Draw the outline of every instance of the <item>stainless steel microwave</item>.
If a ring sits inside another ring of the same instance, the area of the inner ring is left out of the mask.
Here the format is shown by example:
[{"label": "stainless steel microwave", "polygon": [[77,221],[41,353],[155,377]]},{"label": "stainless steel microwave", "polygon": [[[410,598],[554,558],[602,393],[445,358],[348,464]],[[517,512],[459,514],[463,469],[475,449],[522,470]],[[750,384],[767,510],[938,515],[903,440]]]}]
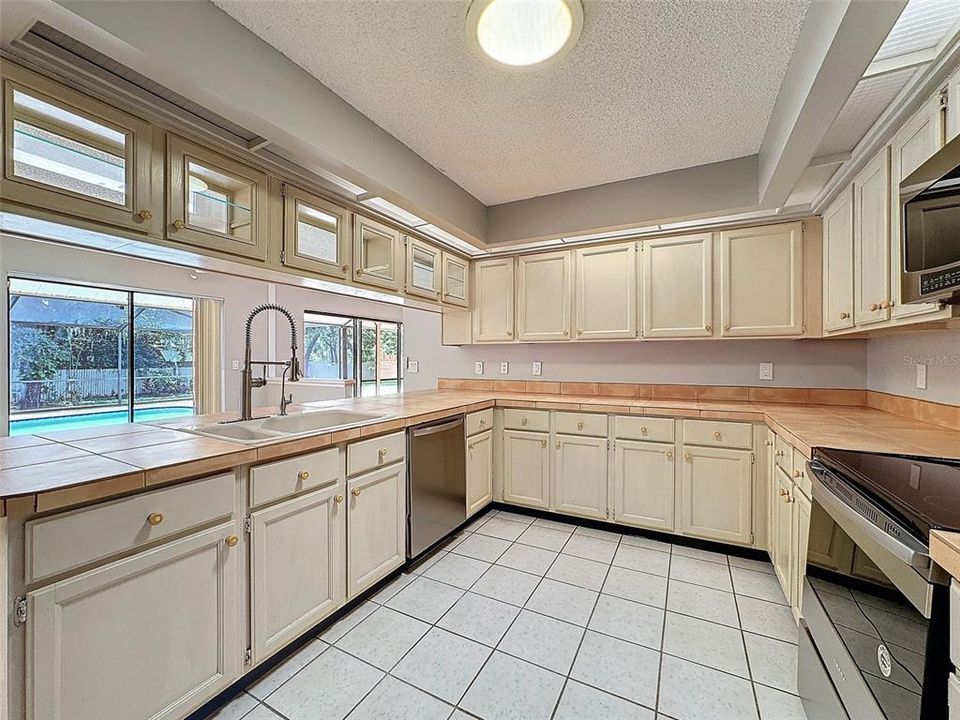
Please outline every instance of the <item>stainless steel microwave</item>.
[{"label": "stainless steel microwave", "polygon": [[901,300],[905,303],[913,303],[937,301],[960,304],[960,135],[950,142],[900,183],[901,221]]}]

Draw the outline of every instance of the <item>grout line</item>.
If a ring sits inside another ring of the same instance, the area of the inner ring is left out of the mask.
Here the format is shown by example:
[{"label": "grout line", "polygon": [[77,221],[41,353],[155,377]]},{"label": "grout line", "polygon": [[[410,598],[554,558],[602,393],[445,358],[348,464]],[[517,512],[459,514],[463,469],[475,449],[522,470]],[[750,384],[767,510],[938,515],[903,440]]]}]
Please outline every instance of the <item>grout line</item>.
[{"label": "grout line", "polygon": [[657,687],[655,697],[655,711],[659,712],[661,695],[661,688],[663,672],[663,664],[666,621],[669,603],[671,578],[670,573],[672,567],[673,553],[673,547],[671,544],[671,551],[669,556],[667,574],[663,614],[663,621],[661,629],[660,650],[658,662]]}]

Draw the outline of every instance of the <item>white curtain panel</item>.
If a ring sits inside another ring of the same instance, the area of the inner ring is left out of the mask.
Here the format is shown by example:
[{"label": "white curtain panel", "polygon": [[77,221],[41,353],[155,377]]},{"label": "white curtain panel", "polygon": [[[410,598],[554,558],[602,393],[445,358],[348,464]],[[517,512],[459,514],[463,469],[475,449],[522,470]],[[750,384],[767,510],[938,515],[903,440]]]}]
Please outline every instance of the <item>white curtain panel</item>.
[{"label": "white curtain panel", "polygon": [[222,368],[223,342],[222,324],[223,306],[222,300],[207,298],[197,298],[194,302],[194,378],[195,412],[199,414],[222,412],[222,384],[223,372]]}]

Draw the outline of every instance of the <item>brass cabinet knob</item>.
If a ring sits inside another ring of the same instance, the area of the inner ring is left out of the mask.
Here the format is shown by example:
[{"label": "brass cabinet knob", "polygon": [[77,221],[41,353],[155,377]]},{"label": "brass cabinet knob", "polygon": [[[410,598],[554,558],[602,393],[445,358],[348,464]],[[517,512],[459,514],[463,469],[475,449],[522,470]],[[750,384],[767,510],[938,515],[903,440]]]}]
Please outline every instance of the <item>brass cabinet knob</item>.
[{"label": "brass cabinet knob", "polygon": [[364,273],[364,269],[362,268],[357,268],[356,271],[356,273],[358,276],[363,274]]},{"label": "brass cabinet knob", "polygon": [[798,478],[800,477],[802,473],[798,470],[794,469],[796,470],[793,470],[793,476],[794,478]]},{"label": "brass cabinet knob", "polygon": [[148,523],[152,526],[157,526],[161,524],[164,518],[163,513],[158,513],[154,512],[149,514],[147,519]]},{"label": "brass cabinet knob", "polygon": [[561,448],[561,444],[560,441],[557,441],[555,445],[556,450]]},{"label": "brass cabinet knob", "polygon": [[787,494],[787,492],[785,489],[781,488],[779,488],[779,494],[781,497]]},{"label": "brass cabinet knob", "polygon": [[767,445],[768,447],[773,445],[773,442],[770,440],[766,440],[765,443],[766,447]]},{"label": "brass cabinet knob", "polygon": [[712,332],[713,329],[711,324],[705,324],[704,327],[705,331],[710,332]]},{"label": "brass cabinet knob", "polygon": [[152,220],[153,216],[152,212],[148,209],[142,209],[137,213],[137,218],[141,221],[147,221]]},{"label": "brass cabinet knob", "polygon": [[583,430],[584,425],[582,421],[581,421],[577,423],[577,426],[578,430]]},{"label": "brass cabinet knob", "polygon": [[583,330],[582,329],[578,329],[577,331],[577,335],[580,336],[584,335],[583,334]]},{"label": "brass cabinet knob", "polygon": [[784,501],[785,503],[789,503],[791,502],[791,498],[789,493],[788,492],[784,492]]},{"label": "brass cabinet knob", "polygon": [[640,431],[641,435],[646,436],[648,433],[647,427],[643,426],[640,429]]},{"label": "brass cabinet knob", "polygon": [[563,333],[564,337],[569,336],[569,332],[568,330],[564,330]]},{"label": "brass cabinet knob", "polygon": [[672,451],[666,451],[665,455],[667,460],[673,460],[674,455]]},{"label": "brass cabinet knob", "polygon": [[893,303],[887,300],[883,300],[880,304],[880,308],[883,309],[888,309],[892,307]]},{"label": "brass cabinet knob", "polygon": [[309,471],[305,470],[300,470],[297,475],[297,479],[300,481],[306,481],[309,477]]},{"label": "brass cabinet knob", "polygon": [[343,273],[347,273],[351,267],[347,264],[343,264],[340,269]]},{"label": "brass cabinet knob", "polygon": [[684,459],[688,462],[692,462],[692,454],[690,453],[685,453],[684,455]]},{"label": "brass cabinet knob", "polygon": [[351,493],[354,497],[358,497],[360,496],[362,491],[361,488],[356,488],[352,489]]},{"label": "brass cabinet knob", "polygon": [[475,448],[475,443],[470,443],[468,446],[468,450],[472,452]]},{"label": "brass cabinet knob", "polygon": [[345,497],[341,494],[337,494],[334,498],[334,502],[338,504],[342,503]]},{"label": "brass cabinet knob", "polygon": [[386,448],[379,448],[377,452],[378,452],[378,457],[381,462],[388,453],[388,449]]},{"label": "brass cabinet knob", "polygon": [[784,455],[784,451],[782,450],[777,450],[775,455],[779,457]]},{"label": "brass cabinet knob", "polygon": [[850,317],[850,313],[846,312],[841,312],[840,315],[840,319],[842,320],[849,319]]},{"label": "brass cabinet knob", "polygon": [[876,303],[871,303],[869,306],[869,310],[872,312],[876,311],[880,309],[880,305]]},{"label": "brass cabinet knob", "polygon": [[724,324],[723,326],[723,330],[725,331],[729,331],[731,329],[731,325],[729,324]]},{"label": "brass cabinet knob", "polygon": [[544,448],[547,446],[547,442],[546,440],[542,440],[541,443],[541,447]]},{"label": "brass cabinet knob", "polygon": [[523,426],[527,426],[528,422],[528,419],[525,417],[524,416],[521,420],[521,425]]},{"label": "brass cabinet knob", "polygon": [[225,544],[229,547],[234,547],[238,544],[239,540],[238,535],[229,535],[225,540]]},{"label": "brass cabinet knob", "polygon": [[721,441],[722,439],[722,434],[718,431],[714,433],[714,437],[716,441]]},{"label": "brass cabinet knob", "polygon": [[175,230],[183,230],[186,226],[186,225],[183,220],[180,219],[176,219],[172,224]]},{"label": "brass cabinet knob", "polygon": [[481,428],[485,426],[486,425],[486,421],[485,418],[481,418],[479,421],[479,425]]}]

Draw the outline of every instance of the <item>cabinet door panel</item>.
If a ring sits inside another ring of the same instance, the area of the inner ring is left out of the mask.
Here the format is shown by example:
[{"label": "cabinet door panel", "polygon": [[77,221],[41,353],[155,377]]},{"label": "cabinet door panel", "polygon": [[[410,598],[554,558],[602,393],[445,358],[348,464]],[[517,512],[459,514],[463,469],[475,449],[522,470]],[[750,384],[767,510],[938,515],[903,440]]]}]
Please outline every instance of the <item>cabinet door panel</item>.
[{"label": "cabinet door panel", "polygon": [[576,340],[634,338],[637,334],[637,243],[624,244],[578,249],[575,256]]},{"label": "cabinet door panel", "polygon": [[467,516],[472,515],[492,501],[493,493],[493,454],[492,429],[473,436],[467,439],[466,473],[467,487]]},{"label": "cabinet door panel", "polygon": [[784,594],[788,602],[792,601],[792,585],[793,569],[791,565],[791,560],[793,556],[793,524],[791,496],[792,488],[792,483],[782,470],[777,469],[777,493],[773,500],[774,504],[776,541],[776,552],[773,558],[774,568]]},{"label": "cabinet door panel", "polygon": [[517,290],[518,338],[522,341],[555,341],[569,339],[571,321],[571,254],[567,251],[553,253],[545,253],[518,257],[517,262],[518,281]]},{"label": "cabinet door panel", "polygon": [[350,274],[352,228],[350,212],[323,199],[286,184],[283,189],[284,225],[284,241],[283,264],[290,267],[316,272],[322,275],[345,280]]},{"label": "cabinet door panel", "polygon": [[675,478],[675,462],[673,445],[635,441],[616,440],[615,445],[614,494],[613,509],[615,522],[669,531],[674,530]]},{"label": "cabinet door panel", "polygon": [[648,337],[709,337],[713,335],[712,234],[707,233],[698,235],[650,240],[642,242],[641,260],[643,287],[642,315],[643,319],[643,336]]},{"label": "cabinet door panel", "polygon": [[854,180],[854,264],[856,276],[854,313],[856,326],[860,326],[886,321],[890,316],[890,246],[889,205],[890,196],[888,151],[885,147],[880,153]]},{"label": "cabinet door panel", "polygon": [[742,544],[750,544],[752,531],[752,475],[750,451],[684,446],[684,455],[681,474],[681,497],[680,530],[682,534]]},{"label": "cabinet door panel", "polygon": [[441,292],[442,268],[442,253],[438,248],[411,237],[407,237],[406,246],[406,293],[434,300],[439,299]]},{"label": "cabinet door panel", "polygon": [[607,439],[576,436],[557,435],[556,452],[555,480],[553,496],[553,508],[556,512],[607,520]]},{"label": "cabinet door panel", "polygon": [[442,298],[443,302],[464,307],[469,305],[469,262],[453,254],[442,252],[442,287],[443,293]]},{"label": "cabinet door panel", "polygon": [[720,233],[721,263],[721,290],[720,295],[721,335],[725,337],[748,337],[798,335],[803,331],[803,280],[802,223],[789,223],[780,225],[733,230]]},{"label": "cabinet door panel", "polygon": [[477,261],[474,265],[473,341],[478,342],[502,342],[514,340],[514,258],[503,258],[494,260]]},{"label": "cabinet door panel", "polygon": [[354,273],[353,277],[356,282],[391,290],[400,290],[403,283],[404,271],[403,243],[400,233],[391,227],[362,216],[354,214],[354,250],[353,257]]},{"label": "cabinet door panel", "polygon": [[791,603],[798,618],[802,613],[802,590],[803,582],[806,572],[806,563],[808,547],[811,511],[811,502],[799,491],[794,492],[792,506],[793,530],[791,568]]},{"label": "cabinet door panel", "polygon": [[316,491],[251,514],[251,606],[254,662],[259,662],[294,639],[334,611],[343,601],[345,592],[344,543],[346,511],[344,504],[344,488],[342,483],[328,489]]},{"label": "cabinet door panel", "polygon": [[503,481],[504,501],[533,507],[548,508],[550,503],[549,488],[550,467],[547,445],[549,437],[548,433],[540,433],[507,430],[503,431]]},{"label": "cabinet door panel", "polygon": [[404,563],[406,555],[406,530],[405,523],[406,501],[406,486],[405,463],[400,463],[356,478],[348,482],[347,557],[348,566],[347,581],[347,592],[349,600]]},{"label": "cabinet door panel", "polygon": [[239,566],[243,546],[227,547],[224,539],[237,532],[235,523],[227,523],[28,593],[29,619],[27,634],[27,717],[36,720],[180,718],[235,680],[241,673],[243,651],[240,640],[239,597],[240,589]]},{"label": "cabinet door panel", "polygon": [[854,281],[853,246],[853,186],[845,190],[825,213],[823,221],[823,322],[825,330],[830,331],[847,329],[853,327]]},{"label": "cabinet door panel", "polygon": [[855,544],[827,513],[820,508],[817,512],[812,513],[809,530],[808,547],[808,555],[810,563],[819,567],[846,575],[850,573]]}]

